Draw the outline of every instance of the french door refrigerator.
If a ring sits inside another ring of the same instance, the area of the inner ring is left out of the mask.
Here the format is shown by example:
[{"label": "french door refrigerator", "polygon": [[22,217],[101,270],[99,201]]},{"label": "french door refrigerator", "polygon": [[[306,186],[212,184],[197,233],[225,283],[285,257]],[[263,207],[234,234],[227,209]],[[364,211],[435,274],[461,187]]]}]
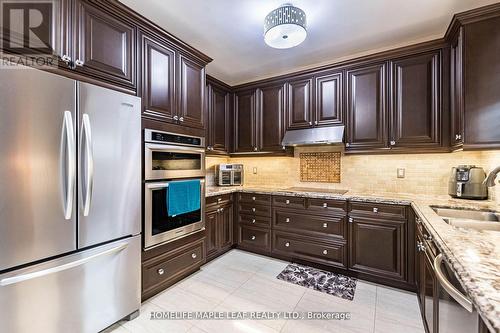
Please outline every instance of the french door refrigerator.
[{"label": "french door refrigerator", "polygon": [[0,332],[97,332],[123,318],[134,314],[140,308],[141,143],[140,98],[37,70],[25,69],[1,69],[0,81]]}]

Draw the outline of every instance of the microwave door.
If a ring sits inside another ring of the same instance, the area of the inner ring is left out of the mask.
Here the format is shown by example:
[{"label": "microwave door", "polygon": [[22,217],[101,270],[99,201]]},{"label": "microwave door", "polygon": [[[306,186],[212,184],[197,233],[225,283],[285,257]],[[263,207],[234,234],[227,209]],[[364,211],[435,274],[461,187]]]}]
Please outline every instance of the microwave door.
[{"label": "microwave door", "polygon": [[79,220],[78,247],[83,248],[131,235],[140,234],[141,208],[141,131],[140,108],[141,100],[136,97],[86,83],[78,82],[78,88],[79,98],[78,102],[79,112],[78,124],[79,134]]},{"label": "microwave door", "polygon": [[75,188],[76,168],[75,125],[75,81],[39,70],[24,68],[22,69],[3,70],[0,79],[0,155],[2,159],[0,166],[0,271],[24,264],[76,250]]}]

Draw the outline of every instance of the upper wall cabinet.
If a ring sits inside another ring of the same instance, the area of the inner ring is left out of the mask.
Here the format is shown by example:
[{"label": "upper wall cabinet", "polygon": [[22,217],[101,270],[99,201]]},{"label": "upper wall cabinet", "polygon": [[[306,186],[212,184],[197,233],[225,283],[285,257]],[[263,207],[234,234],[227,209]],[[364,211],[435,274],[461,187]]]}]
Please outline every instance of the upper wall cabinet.
[{"label": "upper wall cabinet", "polygon": [[386,108],[386,63],[378,63],[347,70],[347,114],[346,145],[346,150],[355,150],[378,149],[387,147]]},{"label": "upper wall cabinet", "polygon": [[148,36],[142,35],[141,37],[143,57],[142,76],[143,96],[143,115],[171,122],[176,113],[175,100],[175,66],[176,52],[172,47],[165,43],[158,42]]},{"label": "upper wall cabinet", "polygon": [[205,80],[205,70],[204,65],[188,58],[180,54],[179,61],[179,110],[178,114],[180,123],[188,127],[199,128],[203,129],[205,126],[204,114],[203,110],[204,104]]},{"label": "upper wall cabinet", "polygon": [[286,130],[307,128],[313,125],[313,80],[310,78],[298,78],[290,80],[286,85],[288,91],[287,102]]},{"label": "upper wall cabinet", "polygon": [[315,77],[315,88],[316,92],[315,101],[315,117],[314,124],[315,126],[330,125],[338,125],[343,124],[344,119],[343,100],[343,72],[334,72],[332,73],[326,73]]},{"label": "upper wall cabinet", "polygon": [[208,153],[223,154],[228,154],[230,149],[230,134],[229,130],[231,122],[232,102],[232,94],[228,88],[212,81],[207,81],[206,100],[206,118],[207,122],[206,131],[206,144]]},{"label": "upper wall cabinet", "polygon": [[281,144],[285,130],[284,124],[285,112],[285,85],[281,83],[278,84],[264,87],[258,90],[258,101],[257,124],[258,151],[270,152],[284,150]]},{"label": "upper wall cabinet", "polygon": [[390,62],[390,128],[390,147],[396,149],[400,147],[411,148],[439,147],[441,143],[441,116],[440,83],[441,77],[440,68],[441,50],[415,55],[394,60]]},{"label": "upper wall cabinet", "polygon": [[235,93],[234,109],[234,153],[245,153],[258,151],[256,133],[256,98],[257,93],[255,89],[249,89],[251,90],[242,91]]},{"label": "upper wall cabinet", "polygon": [[136,29],[133,25],[121,20],[94,6],[84,1],[75,0],[75,27],[76,31],[75,36],[75,63],[77,70],[83,73],[101,78],[124,86],[135,87],[135,41]]}]

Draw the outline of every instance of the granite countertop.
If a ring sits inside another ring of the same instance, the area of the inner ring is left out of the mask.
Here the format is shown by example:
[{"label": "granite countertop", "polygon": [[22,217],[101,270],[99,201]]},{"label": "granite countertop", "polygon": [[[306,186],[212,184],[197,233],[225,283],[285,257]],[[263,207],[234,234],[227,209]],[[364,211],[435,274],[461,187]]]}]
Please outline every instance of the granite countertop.
[{"label": "granite countertop", "polygon": [[206,197],[237,192],[264,194],[301,196],[319,198],[405,205],[411,205],[424,224],[432,235],[437,246],[441,251],[450,265],[454,268],[463,287],[481,315],[484,321],[493,332],[500,332],[500,232],[490,231],[480,231],[453,227],[448,224],[431,209],[430,205],[454,208],[487,209],[500,211],[500,205],[490,201],[479,201],[452,199],[448,196],[432,196],[411,194],[389,193],[368,193],[349,191],[345,194],[304,191],[294,191],[273,187],[226,187],[208,186],[206,192]]}]

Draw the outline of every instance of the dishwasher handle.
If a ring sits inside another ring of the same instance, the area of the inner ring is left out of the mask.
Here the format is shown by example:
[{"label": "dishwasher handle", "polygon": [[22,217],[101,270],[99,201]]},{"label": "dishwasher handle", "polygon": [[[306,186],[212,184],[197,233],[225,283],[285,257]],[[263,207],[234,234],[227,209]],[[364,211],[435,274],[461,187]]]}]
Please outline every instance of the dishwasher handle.
[{"label": "dishwasher handle", "polygon": [[464,308],[468,311],[472,313],[473,311],[473,305],[471,301],[450,283],[443,273],[442,268],[443,256],[441,252],[440,254],[435,257],[433,265],[436,276],[440,284],[449,294],[453,298]]}]

